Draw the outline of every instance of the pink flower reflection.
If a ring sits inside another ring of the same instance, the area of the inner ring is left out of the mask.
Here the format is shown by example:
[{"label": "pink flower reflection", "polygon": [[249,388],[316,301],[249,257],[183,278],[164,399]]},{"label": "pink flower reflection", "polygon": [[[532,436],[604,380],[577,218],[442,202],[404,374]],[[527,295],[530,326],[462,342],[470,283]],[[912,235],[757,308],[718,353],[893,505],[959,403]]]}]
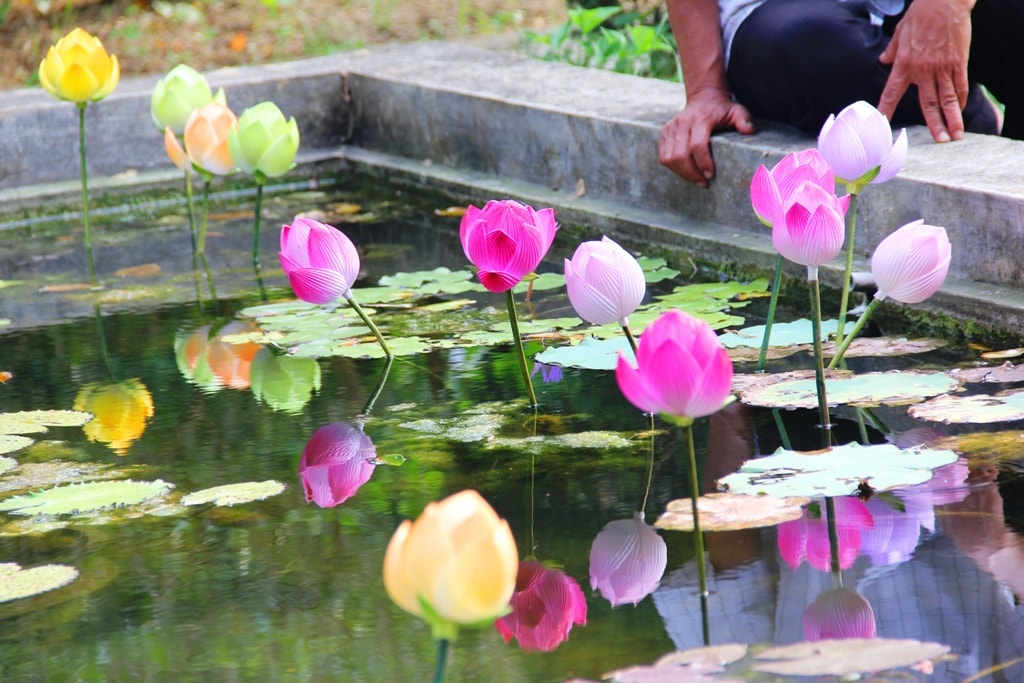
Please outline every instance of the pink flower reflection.
[{"label": "pink flower reflection", "polygon": [[335,422],[322,427],[313,434],[303,451],[297,471],[303,483],[307,502],[313,502],[324,508],[334,507],[346,501],[371,477],[375,467],[376,450],[371,440],[361,429],[344,422]]},{"label": "pink flower reflection", "polygon": [[[831,558],[825,509],[825,500],[821,501],[804,509],[802,518],[781,524],[778,528],[778,546],[781,557],[795,570],[804,559],[813,567],[821,571],[830,571]],[[856,497],[838,497],[833,499],[835,508],[840,568],[845,569],[851,566],[861,550],[861,530],[873,527],[872,516],[866,505]]]},{"label": "pink flower reflection", "polygon": [[614,606],[630,603],[636,604],[657,588],[667,566],[667,547],[665,541],[654,528],[644,522],[642,513],[638,513],[631,519],[609,522],[595,538],[590,551],[590,581],[592,588],[597,589]]},{"label": "pink flower reflection", "polygon": [[833,639],[872,638],[876,636],[876,625],[873,610],[866,598],[849,588],[842,587],[822,592],[805,611],[803,617],[803,625],[806,638],[810,641]]},{"label": "pink flower reflection", "polygon": [[586,625],[587,604],[583,593],[577,582],[561,570],[547,567],[537,561],[522,561],[519,565],[514,594],[511,599],[511,613],[497,620],[494,625],[507,644],[515,637],[523,650],[543,652],[551,651],[567,639],[574,625]]}]

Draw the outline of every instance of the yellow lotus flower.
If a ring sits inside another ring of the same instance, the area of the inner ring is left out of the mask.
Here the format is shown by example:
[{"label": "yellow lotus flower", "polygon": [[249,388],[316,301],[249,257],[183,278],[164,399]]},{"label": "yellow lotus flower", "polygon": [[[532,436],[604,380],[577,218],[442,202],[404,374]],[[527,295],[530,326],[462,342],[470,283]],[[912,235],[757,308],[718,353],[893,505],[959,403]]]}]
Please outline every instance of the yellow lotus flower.
[{"label": "yellow lotus flower", "polygon": [[154,415],[153,397],[146,387],[139,379],[131,379],[115,384],[102,384],[94,383],[83,386],[76,396],[73,406],[74,410],[89,412],[95,415],[94,419],[84,425],[83,432],[92,441],[105,443],[119,455],[125,455],[131,444],[143,435],[148,419]]},{"label": "yellow lotus flower", "polygon": [[116,56],[108,55],[100,40],[81,28],[75,28],[51,47],[39,67],[38,74],[41,85],[55,97],[82,105],[103,99],[115,89],[120,77],[119,63]]},{"label": "yellow lotus flower", "polygon": [[514,589],[519,564],[516,545],[508,525],[475,490],[466,490],[429,505],[415,522],[407,520],[395,531],[386,551],[383,570],[385,587],[392,600],[403,609],[426,620],[431,625],[435,638],[451,640],[455,637],[458,625],[488,624],[506,612]]},{"label": "yellow lotus flower", "polygon": [[238,124],[237,116],[224,104],[215,100],[194,110],[185,125],[183,138],[184,149],[170,127],[165,128],[165,148],[171,160],[182,169],[187,169],[186,158],[196,170],[205,175],[226,175],[235,169],[236,165],[232,159],[228,146],[228,135],[232,128]]}]

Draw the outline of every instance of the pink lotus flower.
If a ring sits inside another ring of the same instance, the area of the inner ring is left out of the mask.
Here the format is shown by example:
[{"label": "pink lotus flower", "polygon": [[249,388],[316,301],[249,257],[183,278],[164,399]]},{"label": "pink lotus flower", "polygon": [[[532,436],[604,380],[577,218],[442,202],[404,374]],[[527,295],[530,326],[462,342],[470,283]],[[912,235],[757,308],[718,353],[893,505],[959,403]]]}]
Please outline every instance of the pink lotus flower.
[{"label": "pink lotus flower", "polygon": [[532,207],[513,200],[491,200],[481,210],[470,204],[460,223],[460,239],[466,256],[478,269],[477,276],[485,288],[493,292],[502,292],[512,289],[523,277],[536,269],[551,245],[558,227],[553,209],[535,211]]},{"label": "pink lotus flower", "polygon": [[945,228],[923,224],[923,220],[918,220],[901,227],[883,239],[875,249],[871,262],[871,270],[878,288],[875,297],[880,300],[888,298],[901,303],[912,304],[924,301],[938,290],[947,275],[951,259],[951,247]]},{"label": "pink lotus flower", "polygon": [[833,259],[841,251],[845,237],[844,214],[848,206],[848,197],[840,201],[834,194],[812,181],[804,181],[787,197],[783,198],[783,206],[773,227],[772,238],[774,246],[783,257],[791,261],[815,270],[815,279],[817,267]]},{"label": "pink lotus flower", "polygon": [[875,638],[876,633],[875,616],[868,600],[852,589],[842,587],[822,592],[805,611],[803,617],[803,624],[805,635],[808,641],[815,641],[831,639]]},{"label": "pink lotus flower", "polygon": [[[773,226],[783,208],[784,200],[793,194],[804,181],[813,182],[829,192],[833,192],[835,187],[834,175],[831,167],[817,149],[812,148],[803,151],[786,154],[770,171],[763,165],[759,166],[752,179],[750,190],[751,200],[755,213],[760,221],[769,227]],[[845,206],[840,211],[845,214]]]},{"label": "pink lotus flower", "polygon": [[636,604],[656,589],[667,567],[667,545],[654,528],[645,523],[642,514],[638,512],[632,519],[611,521],[595,537],[590,551],[589,568],[591,588],[598,590],[614,606],[629,603]]},{"label": "pink lotus flower", "polygon": [[[802,518],[780,524],[777,528],[777,541],[781,557],[795,570],[805,558],[812,567],[822,571],[829,571],[831,567],[831,556],[828,535],[827,520],[824,515],[826,504],[822,501],[816,505],[804,509]],[[850,568],[861,550],[861,531],[872,526],[873,522],[870,512],[863,502],[854,497],[836,497],[834,501],[839,551],[840,569]]]},{"label": "pink lotus flower", "polygon": [[351,287],[359,273],[360,263],[358,252],[349,238],[335,228],[310,219],[299,217],[290,225],[282,226],[280,261],[295,294],[304,301],[316,304],[324,304],[335,300],[340,296],[351,299]]},{"label": "pink lotus flower", "polygon": [[850,185],[861,186],[868,183],[882,183],[894,177],[902,168],[906,160],[908,149],[906,131],[902,129],[894,142],[889,120],[872,105],[864,101],[857,101],[843,109],[838,115],[830,115],[821,128],[818,138],[818,149],[832,167],[837,178]]},{"label": "pink lotus flower", "polygon": [[228,148],[228,135],[232,128],[237,126],[238,120],[234,113],[223,103],[215,100],[194,110],[185,123],[183,138],[184,148],[169,126],[165,129],[165,149],[172,162],[183,170],[189,170],[189,164],[205,175],[226,175],[236,169]]},{"label": "pink lotus flower", "polygon": [[935,527],[935,515],[931,500],[924,495],[906,496],[902,491],[891,496],[875,496],[865,503],[872,517],[872,526],[861,530],[861,553],[869,557],[873,565],[882,566],[901,563],[910,559],[920,540],[920,531],[922,527],[933,532]]},{"label": "pink lotus flower", "polygon": [[624,354],[620,353],[616,370],[616,378],[621,391],[630,402],[642,411],[692,419],[709,415],[720,409],[731,392],[733,369],[731,360],[719,342],[717,336],[707,323],[679,310],[670,310],[663,314],[644,330],[638,345],[635,369]]},{"label": "pink lotus flower", "polygon": [[369,437],[359,428],[344,422],[336,422],[319,428],[312,436],[304,448],[299,465],[298,472],[305,491],[306,500],[324,508],[334,507],[346,501],[370,478],[375,468],[376,449]]},{"label": "pink lotus flower", "polygon": [[565,276],[569,300],[579,316],[587,322],[597,325],[616,322],[624,326],[628,324],[627,316],[639,306],[646,292],[646,284],[643,271],[638,261],[617,243],[605,236],[599,241],[589,241],[579,244],[571,260],[565,259]]},{"label": "pink lotus flower", "polygon": [[584,594],[576,581],[561,570],[547,567],[537,561],[523,561],[519,563],[515,591],[511,599],[511,612],[495,621],[495,626],[507,644],[515,637],[524,651],[550,652],[567,639],[574,625],[586,625],[587,606]]}]

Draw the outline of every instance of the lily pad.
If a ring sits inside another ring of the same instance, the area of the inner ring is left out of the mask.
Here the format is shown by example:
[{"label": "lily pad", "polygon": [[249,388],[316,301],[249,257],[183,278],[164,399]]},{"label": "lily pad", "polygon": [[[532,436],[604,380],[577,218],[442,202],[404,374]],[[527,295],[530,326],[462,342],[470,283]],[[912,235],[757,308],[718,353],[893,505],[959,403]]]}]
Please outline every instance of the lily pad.
[{"label": "lily pad", "polygon": [[[906,370],[889,372],[856,374],[839,374],[829,370],[826,376],[826,388],[829,405],[847,404],[864,407],[882,405],[900,405],[913,403],[957,389],[960,381],[944,372]],[[740,390],[740,399],[745,403],[757,406],[775,408],[801,408],[812,409],[817,407],[817,393],[813,370],[777,375],[770,375]]]},{"label": "lily pad", "polygon": [[[808,319],[799,319],[791,322],[774,323],[771,332],[770,346],[786,346],[813,345],[812,322]],[[760,348],[764,335],[765,325],[756,325],[722,335],[718,338],[725,348],[746,347]],[[821,340],[825,341],[832,335],[836,333],[838,326],[838,320],[823,320],[821,330]]]},{"label": "lily pad", "polygon": [[[7,434],[0,434],[0,454],[7,453],[12,453],[27,447],[34,443],[33,439],[24,436]],[[0,472],[5,471],[14,465],[8,466],[0,466]],[[10,460],[8,457],[3,460]]]},{"label": "lily pad", "polygon": [[16,563],[1,563],[0,568],[0,603],[29,597],[60,588],[72,582],[78,577],[79,573],[76,568],[64,565],[45,565],[28,569],[24,569]]},{"label": "lily pad", "polygon": [[20,434],[46,432],[48,427],[79,427],[90,421],[94,416],[90,413],[81,411],[63,410],[39,410],[0,414],[0,434]]},{"label": "lily pad", "polygon": [[534,360],[539,363],[558,365],[562,367],[571,367],[594,370],[615,370],[620,352],[626,354],[627,358],[633,358],[633,353],[628,341],[620,330],[618,336],[605,339],[600,339],[589,337],[582,340],[579,344],[571,346],[549,347],[535,356]]},{"label": "lily pad", "polygon": [[126,478],[128,470],[103,464],[61,461],[60,460],[36,463],[23,463],[19,465],[17,471],[0,479],[0,493],[16,492],[69,483],[77,483],[102,479]]},{"label": "lily pad", "polygon": [[[889,357],[915,354],[929,352],[946,346],[947,342],[941,339],[929,338],[908,340],[900,337],[862,337],[853,340],[844,354],[844,358],[863,357]],[[830,358],[835,355],[836,346],[833,342],[823,346],[823,355]]]},{"label": "lily pad", "polygon": [[948,395],[938,396],[926,402],[911,407],[908,411],[911,416],[923,420],[947,423],[962,423],[983,424],[999,422],[1015,421],[1024,419],[1024,388],[991,395],[960,396]]},{"label": "lily pad", "polygon": [[724,671],[726,666],[743,658],[747,651],[747,646],[740,644],[724,644],[672,652],[659,658],[652,666],[637,666],[619,670],[607,674],[602,677],[620,683],[728,683],[732,681],[710,675]]},{"label": "lily pad", "polygon": [[951,450],[939,450],[922,447],[902,449],[892,444],[863,445],[852,443],[820,451],[804,452],[780,449],[770,456],[745,461],[739,471],[718,480],[719,489],[735,493],[781,497],[796,496],[816,497],[854,495],[864,483],[877,492],[923,483],[931,479],[933,470],[956,461],[959,456]]},{"label": "lily pad", "polygon": [[[812,501],[807,497],[775,497],[729,493],[710,493],[698,498],[698,511],[702,531],[725,531],[772,526],[803,517],[803,506]],[[694,530],[691,499],[670,500],[665,511],[658,519],[654,526],[663,529],[689,531]]]},{"label": "lily pad", "polygon": [[109,508],[135,505],[168,492],[174,486],[164,481],[140,482],[124,480],[120,481],[93,482],[56,487],[39,492],[17,496],[0,501],[0,510],[22,515],[63,515],[67,514],[74,515]]},{"label": "lily pad", "polygon": [[758,661],[753,668],[758,671],[784,676],[852,676],[909,667],[926,660],[935,660],[949,652],[950,646],[907,639],[867,638],[863,639],[840,639],[805,642],[769,649],[753,655]]},{"label": "lily pad", "polygon": [[1005,383],[1024,382],[1024,364],[1016,365],[1008,361],[999,367],[982,367],[959,369],[955,369],[949,372],[961,381],[967,383]]},{"label": "lily pad", "polygon": [[209,503],[219,506],[228,506],[261,500],[277,495],[284,491],[286,487],[284,483],[274,480],[268,480],[260,482],[247,482],[224,485],[209,488],[187,494],[181,498],[181,505],[197,505]]}]

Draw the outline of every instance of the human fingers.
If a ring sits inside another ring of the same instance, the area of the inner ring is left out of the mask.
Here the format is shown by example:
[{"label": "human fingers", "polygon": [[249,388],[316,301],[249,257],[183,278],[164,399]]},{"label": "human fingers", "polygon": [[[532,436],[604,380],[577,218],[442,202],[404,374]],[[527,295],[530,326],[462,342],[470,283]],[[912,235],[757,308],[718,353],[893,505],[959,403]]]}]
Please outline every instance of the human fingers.
[{"label": "human fingers", "polygon": [[[946,124],[943,105],[940,99],[940,87],[932,77],[917,83],[921,110],[927,126],[936,142],[950,142],[951,136]],[[959,109],[956,114],[959,115]]]},{"label": "human fingers", "polygon": [[956,140],[962,139],[965,127],[962,116],[962,104],[959,90],[953,77],[947,75],[938,78],[938,99],[942,118],[945,124],[945,129],[951,139]]},{"label": "human fingers", "polygon": [[877,107],[880,112],[891,120],[894,114],[896,107],[903,96],[906,92],[910,84],[909,76],[897,65],[892,69],[881,94]]},{"label": "human fingers", "polygon": [[659,162],[684,179],[703,187],[708,187],[708,179],[697,165],[690,152],[690,144],[688,130],[684,127],[679,126],[674,118],[661,129],[659,141]]}]

